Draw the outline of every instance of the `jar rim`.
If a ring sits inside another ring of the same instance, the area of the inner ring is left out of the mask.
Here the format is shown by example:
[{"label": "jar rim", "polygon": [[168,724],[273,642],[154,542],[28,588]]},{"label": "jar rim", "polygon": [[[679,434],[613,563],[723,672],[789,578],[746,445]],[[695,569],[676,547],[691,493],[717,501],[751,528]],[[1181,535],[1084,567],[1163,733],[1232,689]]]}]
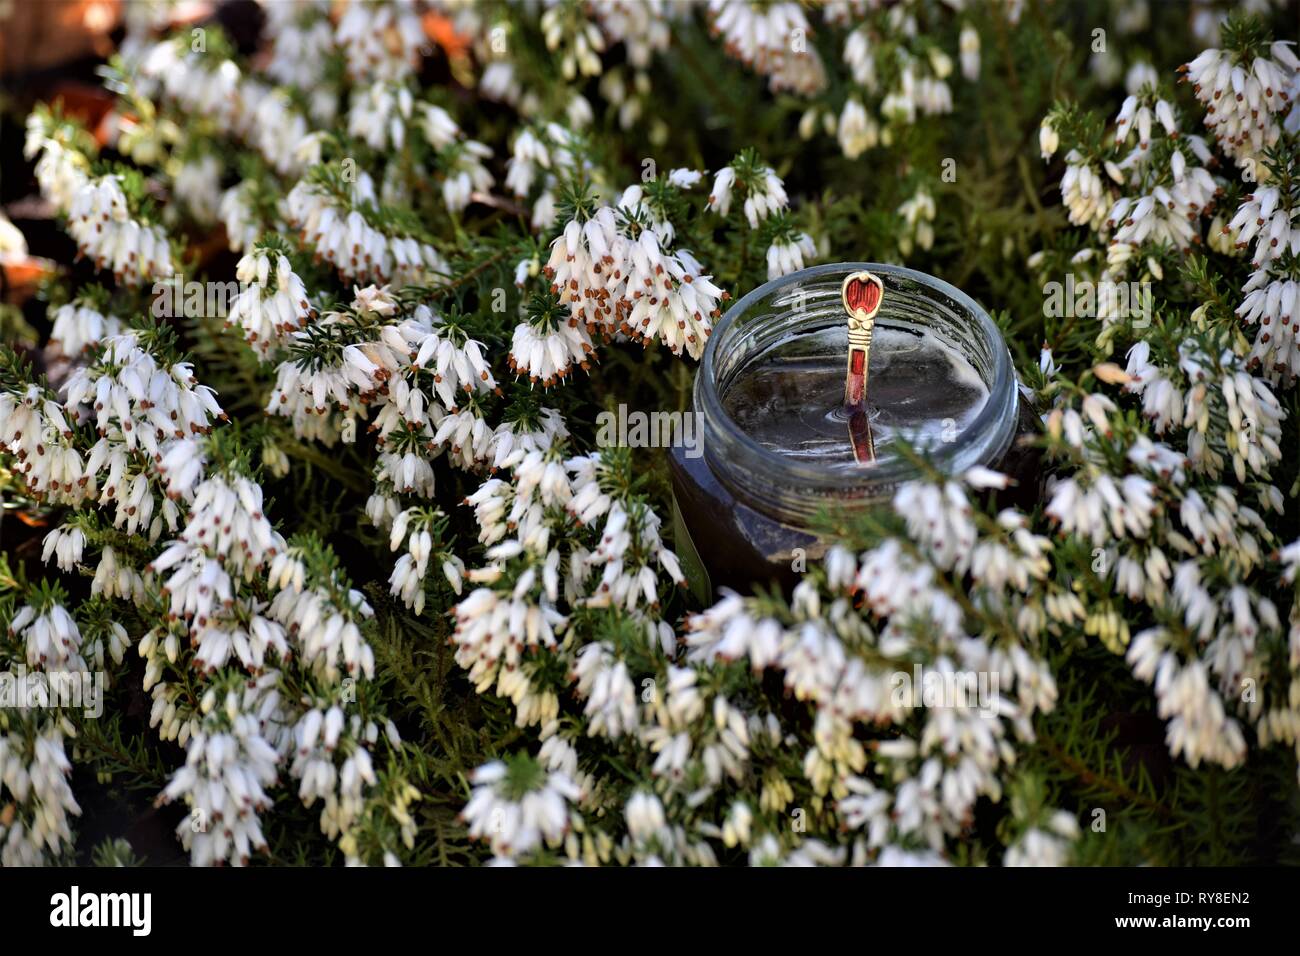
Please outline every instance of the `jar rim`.
[{"label": "jar rim", "polygon": [[[744,432],[726,410],[717,383],[718,351],[727,331],[757,302],[774,296],[786,287],[833,275],[844,276],[864,269],[880,277],[888,290],[892,282],[908,281],[945,296],[976,325],[982,338],[1001,347],[991,349],[992,372],[986,403],[955,440],[931,451],[941,465],[969,458],[972,449],[983,453],[964,467],[979,463],[988,463],[1006,450],[1014,433],[1019,391],[1010,354],[998,327],[984,309],[963,291],[935,276],[901,266],[868,262],[839,262],[814,266],[765,282],[736,301],[715,326],[705,348],[693,392],[696,410],[703,414],[705,427],[722,439],[729,449],[749,459],[743,463],[744,470],[761,469],[760,474],[850,506],[856,501],[871,503],[899,483],[916,475],[911,465],[901,458],[877,463],[864,471],[858,494],[846,493],[843,471],[828,471],[823,465],[795,460],[767,448]],[[705,442],[705,455],[710,455],[710,442]],[[788,510],[776,505],[772,511]],[[752,485],[742,491],[754,492]]]}]

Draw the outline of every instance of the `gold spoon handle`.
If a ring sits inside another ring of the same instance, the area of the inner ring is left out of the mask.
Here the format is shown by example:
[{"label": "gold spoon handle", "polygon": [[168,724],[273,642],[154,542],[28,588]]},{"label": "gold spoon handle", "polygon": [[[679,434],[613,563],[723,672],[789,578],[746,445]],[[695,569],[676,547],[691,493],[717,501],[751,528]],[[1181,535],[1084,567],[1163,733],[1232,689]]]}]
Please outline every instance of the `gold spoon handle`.
[{"label": "gold spoon handle", "polygon": [[853,273],[846,277],[842,286],[842,302],[848,317],[848,352],[845,389],[845,404],[849,417],[849,434],[856,462],[869,462],[875,459],[874,446],[866,404],[869,369],[870,348],[874,331],[874,321],[883,299],[884,287],[882,281],[869,271]]}]

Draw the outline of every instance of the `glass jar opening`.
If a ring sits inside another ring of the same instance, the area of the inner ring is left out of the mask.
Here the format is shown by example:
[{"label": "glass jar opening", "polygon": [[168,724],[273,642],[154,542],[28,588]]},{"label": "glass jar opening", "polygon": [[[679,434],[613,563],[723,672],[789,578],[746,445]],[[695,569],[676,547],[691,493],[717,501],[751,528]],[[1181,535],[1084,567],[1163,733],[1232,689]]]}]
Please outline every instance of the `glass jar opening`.
[{"label": "glass jar opening", "polygon": [[[967,295],[940,279],[903,267],[871,263],[838,263],[813,267],[764,284],[738,300],[721,319],[707,345],[694,390],[695,411],[700,415],[705,461],[724,485],[739,499],[773,518],[800,526],[824,507],[859,508],[876,505],[916,473],[913,465],[889,450],[895,434],[927,452],[941,467],[953,472],[996,461],[1009,447],[1017,427],[1018,389],[1007,345],[989,315]],[[884,282],[885,292],[876,323],[868,390],[879,459],[868,465],[855,464],[848,456],[847,432],[838,432],[836,390],[842,395],[847,329],[840,288],[848,273],[870,270]]]}]

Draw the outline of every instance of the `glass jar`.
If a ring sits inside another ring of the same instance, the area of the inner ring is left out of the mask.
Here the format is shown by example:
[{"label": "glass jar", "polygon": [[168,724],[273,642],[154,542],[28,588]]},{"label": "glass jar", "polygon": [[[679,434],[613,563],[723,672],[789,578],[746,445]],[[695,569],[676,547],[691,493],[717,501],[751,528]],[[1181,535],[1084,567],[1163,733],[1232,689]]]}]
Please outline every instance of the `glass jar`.
[{"label": "glass jar", "polygon": [[[821,511],[854,511],[887,503],[900,483],[915,477],[915,467],[895,452],[894,437],[900,434],[952,474],[980,464],[1010,472],[1017,481],[1012,494],[1023,505],[1040,491],[1034,452],[1016,437],[1037,429],[1037,418],[1022,397],[1005,341],[987,313],[966,294],[938,278],[902,267],[869,263],[838,263],[814,267],[768,282],[734,303],[713,331],[695,381],[693,397],[697,445],[673,447],[670,454],[677,549],[700,600],[708,600],[714,588],[724,586],[743,591],[771,582],[791,587],[805,566],[823,556],[826,544],[811,528]],[[870,354],[868,402],[878,460],[866,465],[853,462],[842,401],[847,344],[847,317],[840,297],[845,276],[863,269],[874,273],[885,284]]]}]

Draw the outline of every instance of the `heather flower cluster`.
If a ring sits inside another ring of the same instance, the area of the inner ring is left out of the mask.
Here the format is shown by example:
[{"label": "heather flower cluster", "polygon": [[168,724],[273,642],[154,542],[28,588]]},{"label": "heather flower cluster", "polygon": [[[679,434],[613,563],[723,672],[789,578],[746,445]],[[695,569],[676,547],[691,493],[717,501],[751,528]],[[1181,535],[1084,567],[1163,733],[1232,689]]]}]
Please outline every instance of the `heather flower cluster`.
[{"label": "heather flower cluster", "polygon": [[[1300,60],[1257,19],[1189,15],[1183,68],[1069,48],[1049,4],[743,0],[471,4],[441,0],[264,0],[256,53],[207,22],[196,32],[136,13],[104,74],[114,105],[93,130],[60,103],[32,109],[24,148],[39,198],[75,248],[40,289],[45,332],[0,349],[0,494],[24,527],[0,563],[0,679],[96,672],[111,691],[103,717],[51,699],[0,706],[0,865],[59,863],[81,856],[72,769],[84,762],[105,784],[131,770],[193,864],[858,865],[1164,863],[1147,832],[1188,834],[1208,766],[1235,786],[1275,753],[1300,752],[1300,541],[1294,540],[1294,407],[1300,316]],[[1017,360],[1024,429],[1009,454],[1038,456],[1016,475],[997,461],[949,474],[899,440],[912,471],[877,508],[824,514],[825,535],[790,565],[797,584],[742,593],[707,588],[660,453],[594,438],[593,419],[617,405],[684,413],[714,326],[738,296],[823,261],[881,258],[952,277],[988,306]],[[1093,721],[1099,710],[1154,714],[1173,782],[1157,798],[1121,741]],[[1038,322],[1039,291],[1061,278],[1144,292]],[[1193,793],[1157,824],[1088,828],[1089,813],[1118,792],[1142,811]],[[224,304],[159,310],[161,290],[177,276],[232,290]],[[1149,28],[1147,4],[1121,4],[1114,40]],[[1078,96],[1121,90],[1103,117],[1087,109],[1061,75],[1088,77]],[[0,264],[27,252],[23,234],[0,217]]]},{"label": "heather flower cluster", "polygon": [[[1105,281],[1139,272],[1158,288],[1189,275],[1200,299],[1143,320],[1099,310],[1096,344],[1119,359],[1093,368],[1093,391],[1063,379],[1049,348],[1041,356],[1045,390],[1054,405],[1046,420],[1050,453],[1065,465],[1050,482],[1046,513],[1063,537],[1093,549],[1095,578],[1085,587],[1084,631],[1124,658],[1137,679],[1152,686],[1170,752],[1191,764],[1242,765],[1253,745],[1297,745],[1296,670],[1275,588],[1289,579],[1277,559],[1289,553],[1275,532],[1275,517],[1287,513],[1288,492],[1274,481],[1285,460],[1283,438],[1295,376],[1290,270],[1280,265],[1298,235],[1289,225],[1297,144],[1287,122],[1298,65],[1288,42],[1265,43],[1249,22],[1227,24],[1224,49],[1210,49],[1180,69],[1203,108],[1207,138],[1193,132],[1168,97],[1171,84],[1141,75],[1103,139],[1092,137],[1087,119],[1065,106],[1044,119],[1040,139],[1045,160],[1072,140],[1060,189],[1072,221],[1096,234],[1069,257],[1070,266]],[[1207,277],[1207,262],[1226,261],[1229,274],[1240,256],[1251,258],[1245,286],[1219,299]],[[1051,260],[1041,251],[1029,263],[1042,271]],[[1258,325],[1253,345],[1241,334]],[[1215,148],[1237,163],[1219,163]]]}]

